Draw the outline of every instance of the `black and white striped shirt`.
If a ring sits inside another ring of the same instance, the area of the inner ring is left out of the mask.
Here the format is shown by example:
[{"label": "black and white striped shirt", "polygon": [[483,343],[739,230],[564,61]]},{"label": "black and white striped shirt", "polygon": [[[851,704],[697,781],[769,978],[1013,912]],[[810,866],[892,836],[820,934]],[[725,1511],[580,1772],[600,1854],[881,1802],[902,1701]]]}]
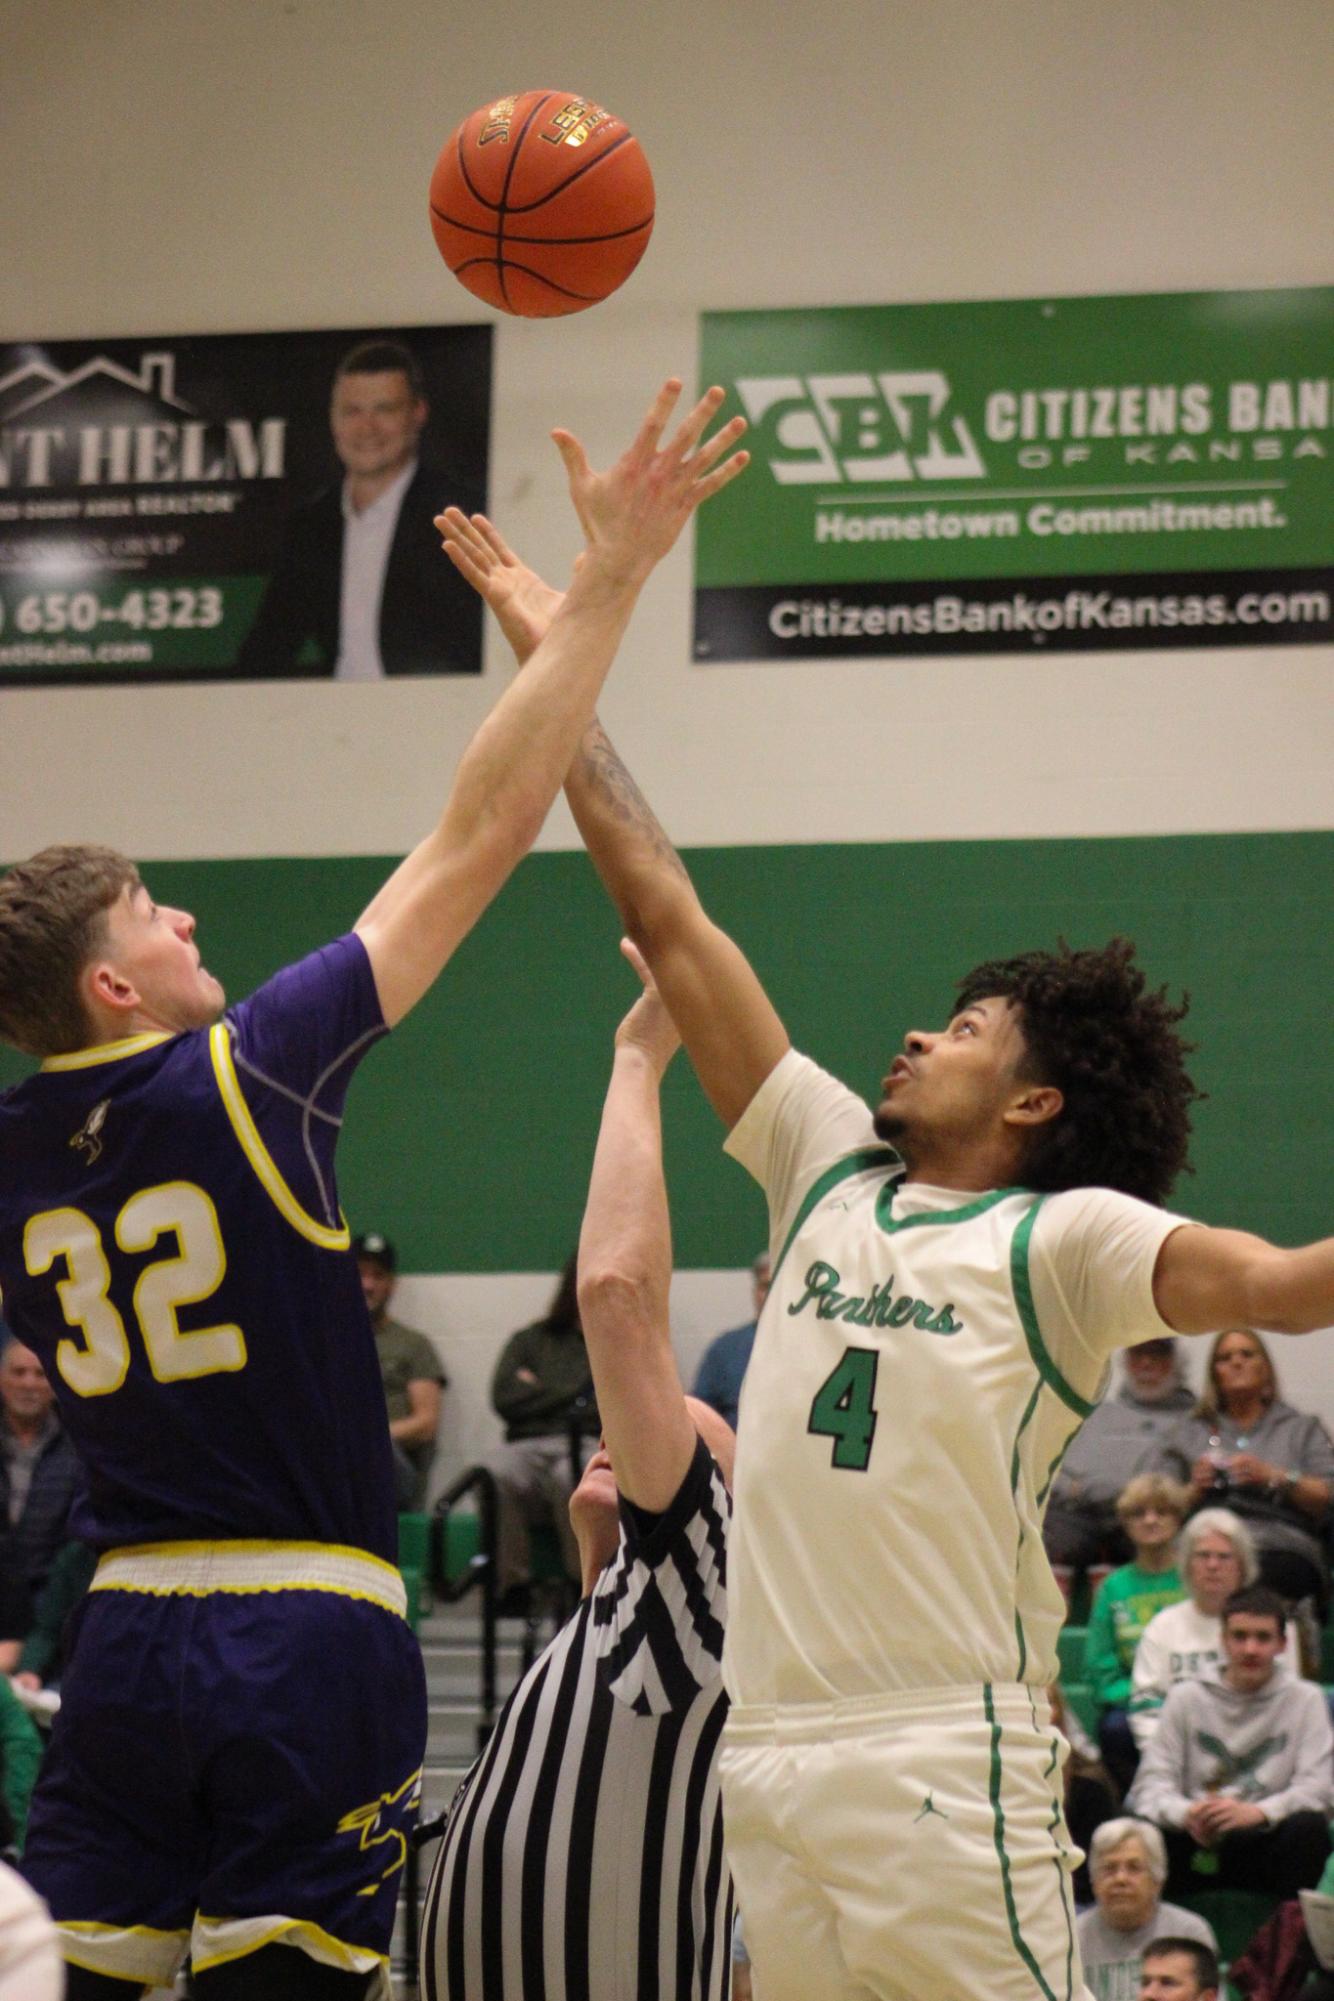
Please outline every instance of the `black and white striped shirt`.
[{"label": "black and white striped shirt", "polygon": [[623,1505],[619,1552],[588,1597],[510,1695],[489,1746],[456,1795],[426,1898],[421,1949],[423,2001],[723,2001],[729,1990],[732,1896],[724,1850],[717,1766],[726,1701],[719,1673],[726,1616],[726,1534],[731,1502],[714,1461],[700,1441],[686,1479],[666,1514],[646,1517]]}]

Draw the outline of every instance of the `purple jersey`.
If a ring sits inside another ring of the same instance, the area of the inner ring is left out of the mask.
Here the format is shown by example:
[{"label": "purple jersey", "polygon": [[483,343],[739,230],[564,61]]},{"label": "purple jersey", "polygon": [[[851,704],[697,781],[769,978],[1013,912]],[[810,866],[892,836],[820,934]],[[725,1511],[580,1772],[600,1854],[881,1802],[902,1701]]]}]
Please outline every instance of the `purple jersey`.
[{"label": "purple jersey", "polygon": [[389,1442],[374,1341],[336,1195],[333,1158],[346,1089],[359,1058],[386,1029],[364,945],[350,934],[278,974],[213,1028],[171,1036],[151,1034],[57,1058],[0,1099],[0,1288],[12,1330],[41,1357],[88,1476],[88,1492],[73,1514],[74,1531],[96,1547],[188,1540],[289,1539],[348,1545],[396,1561],[396,1526]]}]

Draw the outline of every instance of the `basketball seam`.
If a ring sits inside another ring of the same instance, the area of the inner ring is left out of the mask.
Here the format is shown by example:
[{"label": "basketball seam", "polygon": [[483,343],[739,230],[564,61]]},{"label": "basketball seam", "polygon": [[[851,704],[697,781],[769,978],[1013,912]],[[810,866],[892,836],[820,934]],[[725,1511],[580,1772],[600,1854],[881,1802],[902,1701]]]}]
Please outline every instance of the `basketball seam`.
[{"label": "basketball seam", "polygon": [[514,259],[480,256],[467,259],[455,269],[455,275],[479,265],[496,265],[503,287],[505,270],[511,270],[532,278],[562,296],[583,301],[589,304],[600,303],[600,295],[587,295],[561,285],[541,272]]},{"label": "basketball seam", "polygon": [[633,138],[633,134],[626,131],[597,157],[587,161],[578,167],[564,180],[546,191],[538,200],[524,204],[513,205],[507,212],[514,214],[524,214],[542,206],[569,187],[579,178],[598,167],[613,156],[625,144]]},{"label": "basketball seam", "polygon": [[516,137],[513,151],[510,157],[501,191],[496,234],[497,271],[503,299],[508,307],[511,303],[506,277],[506,261],[503,256],[505,223],[508,212],[508,194],[522,146],[538,114],[554,93],[544,93],[530,111]]},{"label": "basketball seam", "polygon": [[[652,227],[654,216],[650,216],[624,229],[589,236],[549,237],[521,236],[511,233],[506,240],[510,243],[524,243],[538,245],[565,245],[594,244],[612,241]],[[442,211],[431,204],[431,213],[442,224],[466,233],[493,236],[494,232],[479,225],[469,224]]]}]

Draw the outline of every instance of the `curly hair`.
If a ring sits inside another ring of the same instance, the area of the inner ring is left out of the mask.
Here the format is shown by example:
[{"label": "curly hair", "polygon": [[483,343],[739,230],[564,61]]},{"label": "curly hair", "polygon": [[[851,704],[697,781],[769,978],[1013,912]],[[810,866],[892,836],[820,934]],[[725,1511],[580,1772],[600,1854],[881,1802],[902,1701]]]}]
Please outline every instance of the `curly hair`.
[{"label": "curly hair", "polygon": [[1172,1004],[1165,989],[1148,990],[1131,941],[1116,937],[1100,949],[1072,950],[1062,939],[1056,952],[1036,951],[976,966],[959,984],[956,1011],[992,995],[1009,1000],[1019,1014],[1028,1055],[1022,1075],[1060,1089],[1065,1102],[1058,1116],[1035,1130],[1023,1168],[1026,1184],[1042,1192],[1085,1186],[1106,1186],[1157,1204],[1164,1202],[1178,1174],[1189,1169],[1190,1106],[1201,1097],[1184,1064],[1193,1047],[1175,1031],[1189,1003]]}]

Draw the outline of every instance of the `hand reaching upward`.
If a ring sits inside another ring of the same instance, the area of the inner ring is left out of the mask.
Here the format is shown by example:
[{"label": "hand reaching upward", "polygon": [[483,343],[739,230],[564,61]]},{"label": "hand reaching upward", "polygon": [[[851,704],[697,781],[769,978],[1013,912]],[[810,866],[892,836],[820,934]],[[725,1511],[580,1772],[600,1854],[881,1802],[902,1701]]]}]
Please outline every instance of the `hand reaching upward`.
[{"label": "hand reaching upward", "polygon": [[660,441],[683,385],[671,377],[656,396],[637,437],[620,459],[603,474],[593,471],[581,442],[563,428],[551,433],[565,463],[572,499],[586,536],[588,558],[606,565],[610,575],[643,577],[671,547],[692,511],[733,479],[749,462],[749,454],[740,450],[724,458],[746,429],[746,419],[737,415],[703,444],[699,440],[724,400],[724,389],[712,386],[689,413],[665,447]]},{"label": "hand reaching upward", "polygon": [[[435,520],[443,536],[444,549],[457,569],[490,607],[521,665],[541,642],[565,594],[548,584],[511,550],[492,522],[481,513],[468,517],[452,506]],[[585,557],[576,559],[576,574]]]},{"label": "hand reaching upward", "polygon": [[637,974],[644,989],[618,1027],[614,1038],[616,1050],[637,1049],[646,1056],[660,1078],[664,1074],[681,1043],[680,1035],[660,995],[646,961],[630,939],[621,939],[621,951]]}]

